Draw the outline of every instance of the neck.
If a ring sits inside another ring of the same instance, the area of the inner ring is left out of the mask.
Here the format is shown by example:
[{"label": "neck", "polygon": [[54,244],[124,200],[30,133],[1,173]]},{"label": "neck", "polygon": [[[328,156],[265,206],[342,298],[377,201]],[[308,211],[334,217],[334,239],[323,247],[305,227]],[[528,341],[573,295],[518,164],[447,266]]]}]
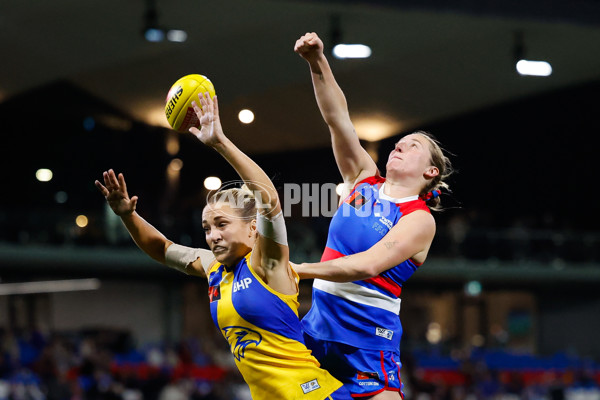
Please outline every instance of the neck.
[{"label": "neck", "polygon": [[403,183],[386,178],[384,189],[384,194],[393,198],[402,198],[421,194],[420,193],[420,189],[416,187],[411,185],[406,185]]}]

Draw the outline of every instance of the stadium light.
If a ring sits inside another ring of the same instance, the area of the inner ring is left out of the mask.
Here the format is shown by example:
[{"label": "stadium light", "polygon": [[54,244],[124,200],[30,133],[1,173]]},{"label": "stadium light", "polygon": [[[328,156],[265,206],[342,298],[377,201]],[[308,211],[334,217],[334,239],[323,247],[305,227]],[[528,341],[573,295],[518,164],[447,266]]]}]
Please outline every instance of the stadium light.
[{"label": "stadium light", "polygon": [[552,74],[552,67],[548,62],[544,61],[533,61],[522,59],[516,63],[516,67],[517,71],[520,75],[539,76],[548,76]]},{"label": "stadium light", "polygon": [[76,279],[66,280],[44,281],[31,282],[5,283],[0,284],[0,296],[4,295],[27,294],[64,292],[73,291],[96,290],[100,288],[101,284],[99,279],[92,278],[90,279]]},{"label": "stadium light", "polygon": [[515,66],[518,73],[523,76],[539,76],[543,77],[550,76],[553,70],[551,65],[549,62],[541,60],[528,60],[526,59],[523,33],[519,31],[514,34],[514,56]]},{"label": "stadium light", "polygon": [[333,49],[333,55],[337,58],[341,59],[350,58],[366,58],[370,57],[371,53],[371,49],[369,46],[361,44],[337,44]]},{"label": "stadium light", "polygon": [[361,58],[367,58],[371,56],[372,52],[370,47],[364,44],[351,44],[343,43],[341,26],[340,25],[340,19],[339,15],[331,15],[331,30],[332,52],[333,56],[338,59]]},{"label": "stadium light", "polygon": [[156,9],[155,0],[146,0],[146,10],[144,14],[144,22],[143,20],[144,27],[142,32],[145,39],[150,42],[163,42],[165,39],[171,42],[181,43],[186,41],[188,36],[186,31],[179,29],[166,29],[160,26],[158,22],[158,13]]}]

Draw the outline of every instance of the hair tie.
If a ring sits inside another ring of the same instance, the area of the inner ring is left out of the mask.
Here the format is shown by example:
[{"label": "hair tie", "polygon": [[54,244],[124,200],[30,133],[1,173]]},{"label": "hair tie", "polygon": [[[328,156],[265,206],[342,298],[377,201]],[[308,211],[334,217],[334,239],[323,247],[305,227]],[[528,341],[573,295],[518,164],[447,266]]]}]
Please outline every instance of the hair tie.
[{"label": "hair tie", "polygon": [[441,190],[437,189],[419,197],[426,202],[432,199],[437,197],[441,194]]}]

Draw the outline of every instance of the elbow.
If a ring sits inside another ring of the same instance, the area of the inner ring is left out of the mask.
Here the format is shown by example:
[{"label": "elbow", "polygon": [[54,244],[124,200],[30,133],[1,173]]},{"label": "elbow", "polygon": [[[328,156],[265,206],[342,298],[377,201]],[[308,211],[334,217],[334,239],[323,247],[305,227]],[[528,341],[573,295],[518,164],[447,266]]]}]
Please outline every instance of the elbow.
[{"label": "elbow", "polygon": [[324,120],[329,127],[335,131],[340,130],[345,124],[349,120],[349,116],[344,113],[334,112],[330,112],[328,113],[324,113],[323,116]]},{"label": "elbow", "polygon": [[353,269],[351,278],[353,281],[356,280],[363,280],[372,278],[378,275],[378,273],[374,267],[370,266],[364,266],[364,265]]},{"label": "elbow", "polygon": [[366,268],[365,268],[363,272],[364,276],[362,279],[368,279],[376,277],[378,274],[379,276],[379,270],[376,268],[377,267],[372,265]]},{"label": "elbow", "polygon": [[379,265],[375,264],[370,264],[368,265],[363,267],[360,272],[361,274],[361,278],[359,279],[369,279],[374,278],[381,273],[381,269]]}]

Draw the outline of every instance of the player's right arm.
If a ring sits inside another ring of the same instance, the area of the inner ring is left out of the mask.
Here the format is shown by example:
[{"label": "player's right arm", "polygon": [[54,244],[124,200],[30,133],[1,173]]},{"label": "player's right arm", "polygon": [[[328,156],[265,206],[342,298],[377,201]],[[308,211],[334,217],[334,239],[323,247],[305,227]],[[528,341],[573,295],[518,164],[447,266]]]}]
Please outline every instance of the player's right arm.
[{"label": "player's right arm", "polygon": [[195,249],[178,245],[169,240],[135,211],[138,200],[138,196],[129,197],[124,177],[121,173],[117,176],[112,169],[103,173],[104,185],[96,180],[95,185],[104,196],[114,213],[119,216],[137,246],[154,260],[187,274],[205,277],[208,270],[214,261],[214,257],[211,251],[204,249]]},{"label": "player's right arm", "polygon": [[367,152],[361,145],[351,120],[345,96],[335,79],[327,59],[324,54],[324,46],[322,41],[315,32],[304,34],[296,43],[293,50],[309,63],[313,85],[318,106],[322,115],[330,130],[334,155],[339,169],[345,183],[352,185],[366,178],[377,174],[377,166]]},{"label": "player's right arm", "polygon": [[201,125],[201,129],[193,127],[189,129],[202,143],[215,149],[236,171],[240,177],[252,192],[258,197],[257,204],[259,211],[256,218],[258,237],[250,262],[255,270],[273,289],[285,294],[296,294],[298,289],[289,265],[289,250],[283,214],[276,189],[269,177],[259,165],[243,152],[224,135],[220,120],[217,96],[211,97],[206,93],[199,95],[199,102],[192,103]]}]

